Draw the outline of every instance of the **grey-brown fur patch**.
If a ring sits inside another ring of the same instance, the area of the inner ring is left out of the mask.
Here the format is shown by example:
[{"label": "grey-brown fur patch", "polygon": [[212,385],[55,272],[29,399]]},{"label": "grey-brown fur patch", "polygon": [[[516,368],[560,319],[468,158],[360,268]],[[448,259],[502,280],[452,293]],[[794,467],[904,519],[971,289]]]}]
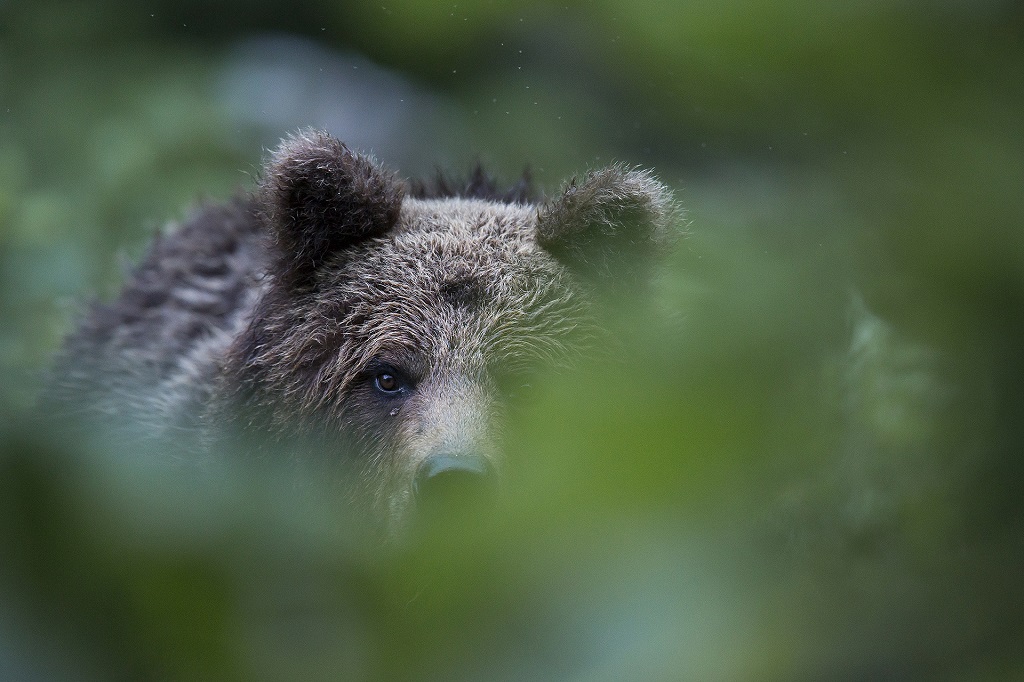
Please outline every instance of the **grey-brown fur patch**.
[{"label": "grey-brown fur patch", "polygon": [[486,284],[479,281],[471,274],[466,272],[453,274],[450,279],[441,282],[439,289],[443,300],[456,307],[472,307],[481,303],[486,293]]}]

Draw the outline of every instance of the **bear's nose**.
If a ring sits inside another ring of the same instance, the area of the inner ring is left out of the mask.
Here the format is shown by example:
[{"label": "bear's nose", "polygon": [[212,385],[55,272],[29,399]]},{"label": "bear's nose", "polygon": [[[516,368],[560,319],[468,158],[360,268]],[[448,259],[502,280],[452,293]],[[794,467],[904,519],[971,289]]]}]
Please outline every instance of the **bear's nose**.
[{"label": "bear's nose", "polygon": [[414,491],[417,504],[422,507],[434,507],[445,501],[460,503],[465,500],[474,500],[487,495],[493,487],[493,474],[491,464],[482,456],[462,454],[456,455],[441,454],[428,456],[418,467],[414,483]]}]

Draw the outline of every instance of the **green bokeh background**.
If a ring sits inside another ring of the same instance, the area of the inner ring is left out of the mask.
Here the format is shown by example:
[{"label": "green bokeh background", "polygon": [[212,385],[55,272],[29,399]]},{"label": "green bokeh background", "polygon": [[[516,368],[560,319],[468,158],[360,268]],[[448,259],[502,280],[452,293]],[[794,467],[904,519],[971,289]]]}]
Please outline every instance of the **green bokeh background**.
[{"label": "green bokeh background", "polygon": [[[1017,3],[893,0],[498,2],[50,2],[0,4],[0,679],[532,680],[1011,680],[1024,678],[1024,567],[1022,341],[1024,329],[1024,14]],[[380,553],[346,531],[345,511],[316,480],[301,488],[230,460],[202,473],[166,467],[157,454],[121,452],[101,440],[69,443],[28,417],[39,376],[84,300],[110,294],[152,235],[200,201],[222,199],[250,186],[266,150],[291,129],[324,125],[408,177],[482,161],[507,179],[528,165],[539,185],[553,192],[565,176],[615,160],[653,167],[686,209],[686,237],[665,264],[655,300],[610,322],[624,339],[618,357],[543,383],[509,435],[509,454],[517,464],[500,520],[461,507],[410,546]]]}]

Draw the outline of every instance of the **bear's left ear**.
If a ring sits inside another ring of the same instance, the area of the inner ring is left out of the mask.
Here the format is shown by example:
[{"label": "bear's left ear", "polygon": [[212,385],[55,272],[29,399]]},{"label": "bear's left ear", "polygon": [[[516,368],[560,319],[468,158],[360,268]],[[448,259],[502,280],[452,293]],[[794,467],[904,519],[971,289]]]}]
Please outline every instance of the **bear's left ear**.
[{"label": "bear's left ear", "polygon": [[333,253],[360,241],[384,234],[396,224],[404,195],[404,186],[369,157],[351,151],[346,145],[325,132],[312,130],[296,134],[284,140],[264,169],[264,177],[259,190],[264,215],[277,241],[286,275],[293,280],[306,278]]},{"label": "bear's left ear", "polygon": [[668,246],[673,238],[674,221],[678,218],[671,191],[659,182],[647,171],[615,165],[590,173],[580,181],[574,179],[567,184],[560,195],[541,208],[538,216],[537,239],[540,245],[577,272],[603,285],[627,284],[640,278],[646,261]]}]

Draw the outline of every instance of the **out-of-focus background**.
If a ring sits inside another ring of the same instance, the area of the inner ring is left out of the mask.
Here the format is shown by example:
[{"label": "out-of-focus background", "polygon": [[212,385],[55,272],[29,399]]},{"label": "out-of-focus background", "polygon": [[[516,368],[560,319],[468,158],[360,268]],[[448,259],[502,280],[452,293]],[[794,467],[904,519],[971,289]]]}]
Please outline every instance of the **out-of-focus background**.
[{"label": "out-of-focus background", "polygon": [[[1024,392],[1024,14],[1019,3],[1002,0],[753,1],[441,2],[417,0],[259,2],[0,1],[0,679],[477,680],[1024,680]],[[40,373],[85,300],[110,295],[151,236],[203,200],[220,200],[251,186],[261,160],[285,133],[307,125],[325,128],[409,178],[481,162],[509,180],[527,167],[549,193],[572,174],[616,160],[653,167],[687,209],[688,236],[669,260],[649,311],[624,323],[623,361],[552,382],[518,421],[509,446],[522,472],[505,518],[494,527],[469,516],[388,557],[368,551],[345,533],[344,515],[322,495],[281,485],[272,472],[229,469],[195,479],[98,443],[64,443],[27,419]]]}]

